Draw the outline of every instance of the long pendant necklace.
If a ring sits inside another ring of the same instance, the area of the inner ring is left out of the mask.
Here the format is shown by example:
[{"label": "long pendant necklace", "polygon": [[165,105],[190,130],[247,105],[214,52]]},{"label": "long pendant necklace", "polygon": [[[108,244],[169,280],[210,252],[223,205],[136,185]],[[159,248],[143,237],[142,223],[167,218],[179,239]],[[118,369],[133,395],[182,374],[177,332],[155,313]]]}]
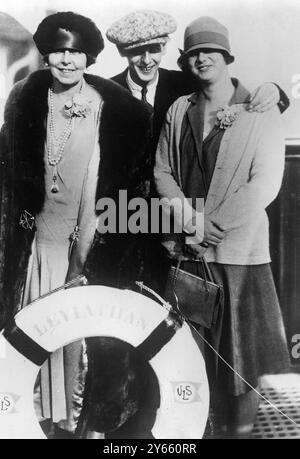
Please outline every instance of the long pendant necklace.
[{"label": "long pendant necklace", "polygon": [[[52,182],[50,191],[53,193],[59,192],[58,179],[58,175],[57,166],[60,162],[62,160],[64,149],[73,129],[74,122],[74,118],[70,117],[65,128],[58,138],[55,133],[54,116],[53,90],[50,87],[49,92],[50,119],[49,126],[50,134],[49,145],[47,145],[47,149],[48,161],[49,165],[53,167]],[[55,156],[55,146],[57,149],[57,153]]]}]

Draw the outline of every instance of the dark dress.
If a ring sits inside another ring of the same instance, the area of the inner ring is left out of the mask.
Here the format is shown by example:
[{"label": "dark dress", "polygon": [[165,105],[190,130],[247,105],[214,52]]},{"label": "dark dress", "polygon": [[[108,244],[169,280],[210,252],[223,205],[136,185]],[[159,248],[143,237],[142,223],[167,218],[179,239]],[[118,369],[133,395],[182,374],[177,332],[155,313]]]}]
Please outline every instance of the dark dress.
[{"label": "dark dress", "polygon": [[[280,309],[271,270],[269,263],[258,265],[234,265],[215,263],[209,263],[215,282],[224,287],[224,311],[221,327],[219,353],[234,369],[254,387],[258,386],[258,378],[264,374],[273,374],[289,368],[289,358],[284,328]],[[198,97],[196,114],[197,118],[197,132],[196,137],[188,111],[184,118],[182,126],[180,147],[183,190],[186,196],[191,198],[202,197],[206,198],[212,178],[221,141],[225,131],[215,126],[203,141],[204,109],[205,102],[201,92]],[[215,355],[206,349],[206,358],[208,371],[211,384],[216,382],[221,384],[223,389],[231,395],[241,395],[249,390],[249,386],[220,360],[215,366]],[[248,93],[243,89],[238,87],[235,92],[230,104],[243,103]],[[183,268],[195,274],[198,274],[198,263],[188,261],[183,264]],[[210,339],[210,333],[207,331],[207,338]]]}]

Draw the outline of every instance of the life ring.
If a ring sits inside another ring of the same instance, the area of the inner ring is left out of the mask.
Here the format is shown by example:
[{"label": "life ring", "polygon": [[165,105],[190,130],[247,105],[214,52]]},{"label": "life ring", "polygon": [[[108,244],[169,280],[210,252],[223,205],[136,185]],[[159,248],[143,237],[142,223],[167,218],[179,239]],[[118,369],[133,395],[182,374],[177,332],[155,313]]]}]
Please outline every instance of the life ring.
[{"label": "life ring", "polygon": [[[133,291],[123,290],[102,286],[84,286],[56,292],[33,303],[22,310],[15,317],[13,322],[0,333],[0,438],[12,439],[31,438],[36,439],[45,437],[36,417],[33,404],[33,388],[40,367],[52,352],[78,339],[95,336],[107,336],[114,337],[129,343],[135,347],[143,345],[164,324],[168,326],[169,312],[153,300]],[[209,401],[209,392],[204,360],[187,324],[184,323],[149,361],[156,374],[159,384],[161,402],[152,431],[154,438],[161,439],[200,439],[203,435],[208,415]]]}]

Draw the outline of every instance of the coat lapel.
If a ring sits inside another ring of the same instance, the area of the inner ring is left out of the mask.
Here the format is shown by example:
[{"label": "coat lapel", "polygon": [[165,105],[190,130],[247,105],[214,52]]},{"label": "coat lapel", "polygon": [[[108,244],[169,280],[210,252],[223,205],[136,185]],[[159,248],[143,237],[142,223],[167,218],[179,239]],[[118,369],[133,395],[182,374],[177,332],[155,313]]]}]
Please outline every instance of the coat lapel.
[{"label": "coat lapel", "polygon": [[195,143],[198,159],[199,165],[202,170],[202,154],[203,134],[204,122],[203,118],[204,112],[204,98],[201,92],[197,95],[193,94],[190,98],[191,103],[187,111],[188,118],[192,131],[193,136]]},{"label": "coat lapel", "polygon": [[173,94],[173,90],[171,81],[170,81],[168,72],[163,69],[159,69],[159,78],[156,90],[154,102],[153,128],[153,135],[155,145],[158,140],[163,123],[168,109],[176,98]]},{"label": "coat lapel", "polygon": [[128,90],[130,90],[129,89],[126,78],[127,76],[128,68],[126,68],[123,72],[111,78],[111,80],[112,80],[120,85],[124,88]]},{"label": "coat lapel", "polygon": [[242,158],[245,151],[251,129],[252,122],[254,122],[255,117],[246,111],[244,103],[249,95],[248,91],[238,80],[233,78],[232,81],[236,89],[234,94],[229,104],[241,104],[241,111],[231,127],[227,129],[223,136],[220,147],[216,163],[205,206],[206,213],[210,212],[215,208],[223,201],[235,175]]},{"label": "coat lapel", "polygon": [[253,124],[257,118],[243,109],[238,118],[231,127],[227,129],[221,142],[220,148],[215,167],[215,169],[206,201],[205,210],[207,214],[214,210],[224,199],[238,169],[246,150]]},{"label": "coat lapel", "polygon": [[[169,102],[170,98],[169,96],[172,92],[172,88],[168,88],[170,82],[168,80],[168,74],[167,74],[161,69],[159,69],[159,77],[155,95],[154,106],[157,112],[165,109],[167,110],[170,106]],[[165,111],[164,115],[167,112]]]}]

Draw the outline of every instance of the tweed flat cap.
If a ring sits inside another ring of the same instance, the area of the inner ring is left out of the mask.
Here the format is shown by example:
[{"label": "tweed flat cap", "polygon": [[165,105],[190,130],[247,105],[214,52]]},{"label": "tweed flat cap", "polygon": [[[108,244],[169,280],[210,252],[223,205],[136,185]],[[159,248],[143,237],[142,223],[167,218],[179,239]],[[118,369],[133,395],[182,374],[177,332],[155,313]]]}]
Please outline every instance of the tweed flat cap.
[{"label": "tweed flat cap", "polygon": [[108,40],[117,45],[119,49],[124,51],[143,45],[155,43],[166,43],[169,34],[174,32],[177,27],[173,18],[168,14],[150,10],[136,10],[117,21],[112,24],[106,33]]}]

